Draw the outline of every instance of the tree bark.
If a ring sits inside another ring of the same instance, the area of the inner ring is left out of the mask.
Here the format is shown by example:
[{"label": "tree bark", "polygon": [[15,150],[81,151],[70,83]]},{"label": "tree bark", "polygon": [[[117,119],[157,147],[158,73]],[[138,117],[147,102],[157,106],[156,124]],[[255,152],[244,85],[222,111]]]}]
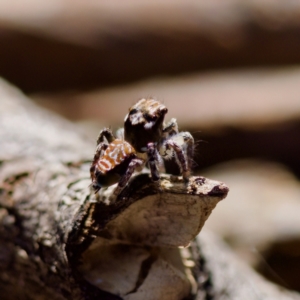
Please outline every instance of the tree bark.
[{"label": "tree bark", "polygon": [[[18,91],[0,80],[0,142],[0,175],[1,179],[0,200],[0,281],[1,299],[213,299],[235,299],[221,297],[218,292],[229,283],[218,280],[224,261],[219,259],[223,246],[209,240],[193,242],[190,248],[179,250],[179,246],[187,246],[197,235],[217,203],[227,196],[228,189],[225,184],[201,177],[192,177],[186,185],[180,177],[162,174],[160,189],[152,183],[147,172],[135,175],[117,199],[112,197],[113,186],[96,195],[90,190],[89,165],[93,155],[94,144],[85,138],[76,126],[35,106]],[[235,289],[229,290],[229,296],[238,295],[239,285]],[[229,268],[235,275],[239,273],[239,267],[233,268]],[[215,257],[209,256],[210,243]],[[250,277],[254,275],[249,271]]]}]

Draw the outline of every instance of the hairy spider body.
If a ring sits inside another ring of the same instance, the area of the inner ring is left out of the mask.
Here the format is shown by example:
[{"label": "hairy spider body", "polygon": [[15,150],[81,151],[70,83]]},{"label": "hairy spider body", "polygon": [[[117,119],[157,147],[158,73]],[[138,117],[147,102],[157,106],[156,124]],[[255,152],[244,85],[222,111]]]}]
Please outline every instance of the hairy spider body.
[{"label": "hairy spider body", "polygon": [[119,130],[118,135],[124,134],[125,140],[122,138],[115,138],[110,129],[106,128],[101,131],[97,140],[97,146],[93,161],[90,168],[93,189],[97,192],[103,187],[118,183],[118,185],[114,192],[117,196],[126,185],[135,170],[147,164],[150,169],[152,180],[159,183],[159,166],[163,159],[169,159],[174,157],[180,169],[184,179],[187,181],[190,175],[194,146],[194,141],[192,135],[188,132],[178,132],[178,126],[175,118],[171,119],[169,123],[164,124],[164,117],[168,111],[165,105],[151,98],[147,99],[142,99],[130,108],[124,120],[124,131]]},{"label": "hairy spider body", "polygon": [[90,168],[90,173],[92,181],[92,186],[96,193],[103,187],[106,187],[114,184],[118,182],[118,185],[114,193],[118,195],[125,186],[136,168],[142,165],[143,161],[137,157],[135,149],[127,142],[123,140],[115,138],[110,130],[106,128],[100,132],[97,142],[97,146],[93,161]]},{"label": "hairy spider body", "polygon": [[129,142],[136,150],[138,152],[143,153],[147,152],[147,146],[149,142],[154,143],[160,145],[163,134],[164,120],[165,115],[168,111],[167,107],[155,100],[150,98],[151,99],[142,99],[139,101],[129,109],[129,112],[126,116],[124,122],[124,134],[125,140]]},{"label": "hairy spider body", "polygon": [[194,140],[192,136],[189,132],[178,132],[178,127],[176,119],[172,119],[166,125],[164,122],[164,117],[168,111],[166,107],[158,101],[149,97],[148,99],[142,99],[130,108],[128,113],[125,118],[124,123],[124,132],[125,140],[129,142],[136,150],[139,157],[142,153],[146,153],[149,167],[154,181],[159,180],[158,167],[160,158],[169,159],[174,156],[183,176],[186,181],[190,175],[194,146]]}]

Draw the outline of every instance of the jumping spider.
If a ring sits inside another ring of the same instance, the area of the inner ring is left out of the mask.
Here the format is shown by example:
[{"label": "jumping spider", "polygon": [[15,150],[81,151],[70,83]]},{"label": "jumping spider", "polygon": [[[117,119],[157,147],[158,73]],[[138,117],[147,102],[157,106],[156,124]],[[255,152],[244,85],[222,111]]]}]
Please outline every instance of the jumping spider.
[{"label": "jumping spider", "polygon": [[137,157],[135,149],[127,142],[121,139],[115,138],[111,130],[106,128],[101,131],[97,140],[97,146],[93,161],[90,168],[90,173],[92,181],[92,186],[96,194],[102,187],[107,187],[118,182],[118,186],[113,193],[117,196],[126,185],[131,176],[136,169],[144,164],[143,160]]},{"label": "jumping spider", "polygon": [[124,123],[124,134],[125,140],[131,144],[136,149],[138,157],[141,157],[148,162],[153,181],[159,181],[159,174],[158,170],[160,162],[160,156],[164,159],[169,159],[174,156],[185,181],[187,181],[191,172],[192,159],[194,150],[194,140],[192,136],[189,132],[178,132],[178,127],[176,119],[172,118],[166,125],[164,122],[164,118],[168,110],[165,105],[152,98],[142,99],[130,108],[128,113],[125,118]]},{"label": "jumping spider", "polygon": [[129,109],[124,121],[124,131],[119,131],[119,137],[123,133],[125,138],[115,137],[110,129],[106,128],[101,131],[97,140],[97,146],[93,161],[90,168],[90,172],[92,181],[92,186],[96,194],[103,187],[109,186],[118,182],[118,186],[113,193],[117,196],[126,185],[134,171],[147,163],[150,169],[152,180],[159,183],[159,166],[162,162],[161,156],[164,159],[169,159],[174,156],[184,178],[187,181],[190,175],[194,146],[194,140],[192,136],[189,132],[178,132],[178,126],[175,118],[171,119],[169,123],[164,124],[164,117],[168,110],[163,104],[151,98],[147,99],[142,99]]}]

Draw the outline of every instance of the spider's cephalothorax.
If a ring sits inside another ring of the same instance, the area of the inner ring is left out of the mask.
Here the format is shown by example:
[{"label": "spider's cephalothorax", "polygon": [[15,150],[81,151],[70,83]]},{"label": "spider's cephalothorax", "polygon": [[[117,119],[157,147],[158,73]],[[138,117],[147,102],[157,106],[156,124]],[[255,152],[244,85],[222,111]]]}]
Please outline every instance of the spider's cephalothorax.
[{"label": "spider's cephalothorax", "polygon": [[129,112],[126,116],[124,122],[124,134],[125,140],[129,142],[139,153],[147,152],[147,144],[150,142],[158,144],[160,143],[163,134],[164,120],[165,115],[168,111],[166,106],[155,100],[151,98],[147,99],[142,99],[139,101],[129,109]]},{"label": "spider's cephalothorax", "polygon": [[166,107],[158,101],[149,97],[148,99],[142,99],[130,108],[128,113],[125,118],[124,123],[124,132],[125,140],[129,142],[135,148],[138,153],[146,153],[149,167],[154,181],[159,180],[158,170],[159,158],[169,159],[174,156],[183,176],[186,181],[190,175],[194,146],[194,140],[192,136],[189,132],[178,132],[178,127],[176,119],[171,119],[169,123],[165,124],[164,119],[165,115],[168,111]]},{"label": "spider's cephalothorax", "polygon": [[142,165],[145,162],[137,157],[135,149],[127,142],[123,140],[115,138],[110,129],[106,128],[101,131],[97,140],[97,146],[93,161],[90,168],[90,172],[92,181],[92,186],[96,193],[103,187],[109,186],[118,182],[118,185],[114,192],[117,196],[125,186],[136,168]]}]

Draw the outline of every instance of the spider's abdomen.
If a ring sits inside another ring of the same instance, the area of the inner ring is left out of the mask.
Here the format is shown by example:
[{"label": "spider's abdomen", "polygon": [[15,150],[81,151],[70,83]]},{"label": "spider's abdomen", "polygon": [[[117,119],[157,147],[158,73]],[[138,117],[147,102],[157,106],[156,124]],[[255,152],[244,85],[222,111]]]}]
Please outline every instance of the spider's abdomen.
[{"label": "spider's abdomen", "polygon": [[110,171],[112,171],[130,157],[135,155],[135,151],[133,147],[128,143],[122,140],[116,139],[108,146],[103,155],[99,160],[97,163],[97,170],[104,174]]},{"label": "spider's abdomen", "polygon": [[90,168],[90,174],[92,182],[91,186],[96,194],[102,187],[107,187],[117,183],[118,183],[113,195],[119,195],[124,188],[134,172],[138,168],[142,168],[145,161],[137,157],[136,151],[132,145],[122,139],[123,138],[116,139],[109,128],[104,128],[99,134],[97,141],[97,147]]}]

